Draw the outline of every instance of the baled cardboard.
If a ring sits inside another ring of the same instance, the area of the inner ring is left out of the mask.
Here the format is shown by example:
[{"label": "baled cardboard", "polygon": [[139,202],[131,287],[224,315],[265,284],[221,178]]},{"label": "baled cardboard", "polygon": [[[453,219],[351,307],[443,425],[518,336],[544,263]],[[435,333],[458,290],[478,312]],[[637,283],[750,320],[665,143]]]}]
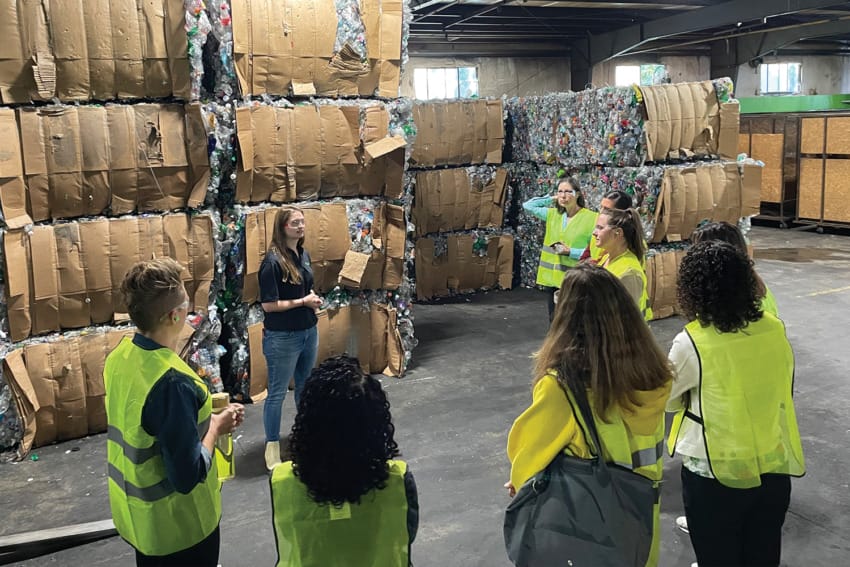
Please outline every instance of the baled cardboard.
[{"label": "baled cardboard", "polygon": [[0,157],[0,203],[9,228],[19,228],[29,221],[41,221],[111,213],[116,215],[135,212],[164,211],[201,205],[206,195],[210,172],[206,148],[207,142],[200,105],[195,104],[140,104],[134,105],[24,107],[0,114],[0,131],[10,137],[12,150],[5,161]]},{"label": "baled cardboard", "polygon": [[492,235],[487,238],[486,256],[479,255],[477,248],[480,244],[472,234],[449,234],[446,238],[447,252],[439,257],[435,256],[435,241],[427,237],[417,238],[415,254],[416,284],[417,299],[424,300],[446,296],[452,293],[463,293],[485,288],[494,288],[511,289],[513,274],[513,235]]},{"label": "baled cardboard", "polygon": [[388,137],[389,114],[384,106],[369,107],[361,114],[358,106],[309,105],[286,108],[264,105],[240,107],[236,110],[237,138],[239,143],[236,200],[242,203],[257,202],[285,203],[302,200],[363,195],[383,195],[396,199],[403,193],[404,139],[396,136]]},{"label": "baled cardboard", "polygon": [[162,216],[80,221],[51,225],[36,225],[30,234],[20,231],[5,232],[3,244],[7,275],[6,298],[9,308],[9,330],[12,340],[18,341],[34,335],[116,321],[127,311],[119,290],[125,273],[132,264],[141,260],[167,256],[174,258],[186,267],[184,281],[194,310],[206,312],[214,270],[214,246],[211,217],[204,215],[171,214]]},{"label": "baled cardboard", "polygon": [[[397,311],[392,306],[371,302],[366,310],[361,304],[319,311],[317,324],[319,347],[316,366],[332,356],[347,354],[357,357],[364,371],[400,377],[403,369],[404,353],[397,324]],[[267,395],[268,376],[266,363],[262,348],[263,324],[257,323],[248,327],[248,342],[250,366],[250,380],[249,395],[254,402],[261,400]]]},{"label": "baled cardboard", "polygon": [[656,224],[652,242],[687,240],[700,223],[708,221],[725,221],[735,224],[741,217],[757,214],[760,203],[759,199],[761,167],[746,165],[740,167],[734,162],[713,162],[670,167],[664,171],[656,212]]},{"label": "baled cardboard", "polygon": [[411,164],[417,167],[427,167],[447,165],[488,164],[501,164],[504,135],[502,100],[469,100],[415,103],[413,109],[413,118],[417,129],[417,133],[411,157]]},{"label": "baled cardboard", "polygon": [[646,268],[648,293],[654,320],[666,318],[681,312],[678,304],[677,293],[678,270],[685,253],[682,249],[658,253],[647,257]]},{"label": "baled cardboard", "polygon": [[[372,241],[375,249],[369,254],[359,253],[351,250],[352,246],[346,204],[342,202],[322,203],[296,207],[304,213],[306,226],[304,247],[310,254],[314,278],[314,288],[317,293],[324,293],[339,284],[356,289],[397,289],[402,282],[406,225],[403,207],[385,204],[376,208],[372,226]],[[260,266],[272,241],[276,216],[281,207],[270,207],[247,213],[245,219],[245,267],[242,300],[246,303],[259,302],[259,286],[258,277]]]},{"label": "baled cardboard", "polygon": [[[55,335],[46,341],[26,343],[7,354],[3,362],[3,374],[12,389],[14,400],[24,428],[24,434],[18,456],[23,457],[33,448],[64,440],[74,439],[106,431],[105,390],[103,372],[106,358],[124,337],[133,337],[134,327],[121,327],[78,334],[74,336]],[[178,352],[191,337],[193,330],[187,323],[178,341]]]},{"label": "baled cardboard", "polygon": [[467,169],[447,169],[431,171],[421,171],[416,174],[416,186],[413,219],[417,235],[422,236],[430,233],[454,231],[477,228],[500,228],[503,223],[504,209],[503,205],[507,180],[507,171],[499,167],[493,180],[484,187],[477,176],[470,180]]},{"label": "baled cardboard", "polygon": [[647,119],[644,126],[646,138],[648,161],[661,161],[684,158],[692,153],[698,155],[718,155],[724,158],[736,157],[740,114],[738,101],[720,103],[711,81],[693,82],[640,87]]},{"label": "baled cardboard", "polygon": [[156,0],[145,2],[134,0],[98,0],[50,2],[40,0],[31,2],[11,2],[3,8],[0,28],[5,46],[0,52],[0,104],[12,104],[52,100],[73,101],[177,97],[187,100],[191,94],[190,66],[188,60],[188,43],[185,28],[185,10],[183,0]]},{"label": "baled cardboard", "polygon": [[232,7],[235,69],[242,95],[355,96],[379,96],[393,99],[398,96],[400,77],[402,20],[402,3],[398,0],[360,0],[360,11],[366,38],[366,58],[363,62],[351,45],[344,45],[334,52],[338,20],[333,0],[232,0]]}]

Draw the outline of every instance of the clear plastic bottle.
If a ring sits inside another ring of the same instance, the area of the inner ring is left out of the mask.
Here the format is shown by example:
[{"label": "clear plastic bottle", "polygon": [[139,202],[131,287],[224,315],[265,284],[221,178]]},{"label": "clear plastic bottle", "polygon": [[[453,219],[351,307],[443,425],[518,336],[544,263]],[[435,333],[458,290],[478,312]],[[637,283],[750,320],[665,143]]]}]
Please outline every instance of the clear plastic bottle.
[{"label": "clear plastic bottle", "polygon": [[[235,477],[235,457],[232,433],[228,433],[219,436],[216,441],[215,448],[214,463],[217,468],[218,476],[221,481],[229,480]],[[230,397],[228,393],[223,392],[212,394],[213,413],[219,413],[228,407],[230,401]]]}]

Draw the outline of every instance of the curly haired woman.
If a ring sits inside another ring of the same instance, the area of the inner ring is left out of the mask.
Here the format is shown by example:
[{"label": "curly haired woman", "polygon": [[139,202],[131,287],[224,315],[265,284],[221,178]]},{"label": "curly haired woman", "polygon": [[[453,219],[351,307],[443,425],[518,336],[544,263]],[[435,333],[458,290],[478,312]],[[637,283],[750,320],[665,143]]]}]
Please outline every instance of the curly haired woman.
[{"label": "curly haired woman", "polygon": [[415,483],[405,462],[394,459],[399,455],[389,403],[379,381],[362,371],[356,359],[339,355],[326,361],[313,371],[304,388],[290,438],[291,459],[274,468],[271,480],[273,518],[278,550],[278,566],[321,567],[409,567],[410,549],[418,527],[418,501]]},{"label": "curly haired woman", "polygon": [[727,242],[707,241],[691,247],[679,268],[678,300],[689,323],[675,339],[669,355],[677,375],[666,410],[676,412],[668,442],[669,451],[682,455],[682,490],[688,529],[699,567],[780,565],[782,525],[790,502],[791,476],[800,476],[806,472],[792,396],[795,360],[781,320],[762,309],[763,289],[746,254]]}]

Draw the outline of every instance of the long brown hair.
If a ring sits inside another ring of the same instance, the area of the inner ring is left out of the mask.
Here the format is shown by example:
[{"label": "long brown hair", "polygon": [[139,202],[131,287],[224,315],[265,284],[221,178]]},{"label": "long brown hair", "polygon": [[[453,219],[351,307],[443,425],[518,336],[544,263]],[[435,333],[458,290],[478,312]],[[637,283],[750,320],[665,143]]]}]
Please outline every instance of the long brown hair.
[{"label": "long brown hair", "polygon": [[659,388],[672,379],[672,370],[666,356],[661,350],[632,298],[617,278],[605,269],[584,263],[566,272],[560,291],[554,318],[541,348],[535,355],[534,383],[554,369],[558,380],[566,389],[579,392],[590,388],[597,415],[604,420],[612,406],[626,407],[629,403],[636,405],[635,391],[649,391]]},{"label": "long brown hair", "polygon": [[[273,236],[268,251],[275,252],[279,263],[282,269],[285,281],[296,284],[300,284],[302,280],[300,269],[292,260],[287,250],[285,226],[286,227],[293,213],[304,213],[300,210],[292,207],[283,207],[277,213],[275,220]],[[297,245],[299,249],[303,246],[304,238],[303,237],[298,240]]]},{"label": "long brown hair", "polygon": [[638,259],[642,264],[646,252],[644,243],[642,223],[638,214],[634,208],[630,208],[625,210],[615,209],[603,209],[602,214],[608,215],[609,219],[608,226],[622,230],[628,248]]}]

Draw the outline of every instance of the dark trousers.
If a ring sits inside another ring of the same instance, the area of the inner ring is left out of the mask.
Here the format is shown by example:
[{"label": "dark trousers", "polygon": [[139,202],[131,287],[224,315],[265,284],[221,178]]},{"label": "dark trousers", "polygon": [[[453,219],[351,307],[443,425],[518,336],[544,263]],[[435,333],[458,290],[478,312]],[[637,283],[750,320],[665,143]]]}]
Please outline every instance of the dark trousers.
[{"label": "dark trousers", "polygon": [[749,489],[735,489],[724,486],[716,480],[702,477],[691,472],[683,466],[681,472],[685,513],[687,517],[689,533],[699,567],[780,566],[782,528],[790,500],[791,482],[789,476],[767,474],[761,476],[762,486]]},{"label": "dark trousers", "polygon": [[147,556],[136,550],[136,567],[217,567],[218,563],[220,546],[220,527],[217,528],[205,539],[190,548],[165,556]]},{"label": "dark trousers", "polygon": [[555,307],[554,295],[558,288],[552,287],[545,287],[544,289],[547,294],[547,307],[548,311],[549,321],[551,323],[553,319]]}]

